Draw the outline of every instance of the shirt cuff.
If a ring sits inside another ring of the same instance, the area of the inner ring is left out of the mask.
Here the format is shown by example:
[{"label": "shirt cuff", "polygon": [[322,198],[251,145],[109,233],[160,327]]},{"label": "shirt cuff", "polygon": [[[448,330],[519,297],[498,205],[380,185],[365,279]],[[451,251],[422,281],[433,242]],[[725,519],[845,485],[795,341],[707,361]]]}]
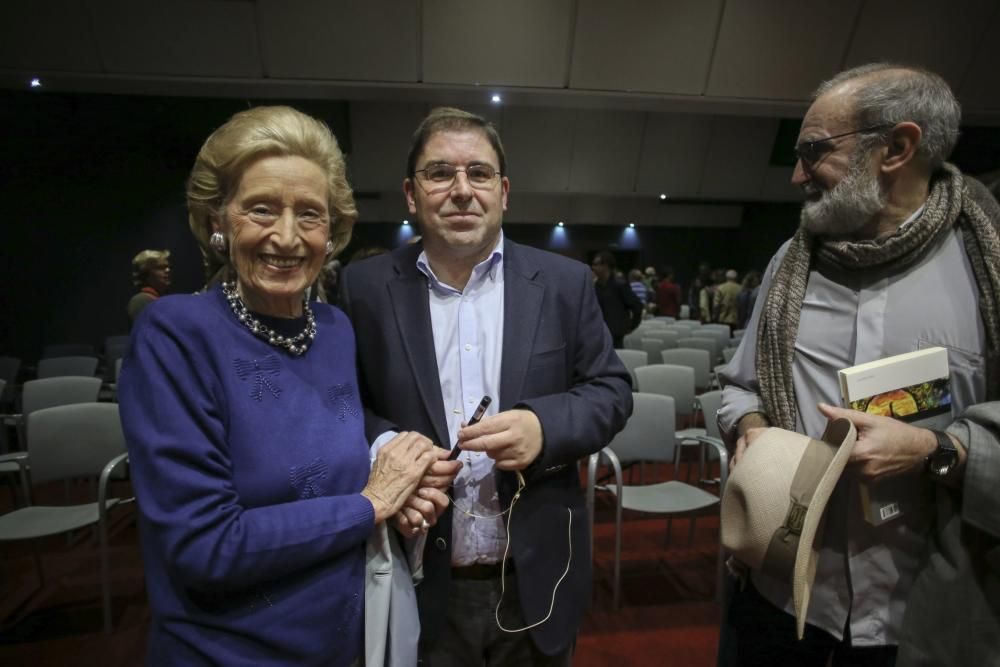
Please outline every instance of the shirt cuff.
[{"label": "shirt cuff", "polygon": [[380,449],[384,446],[398,434],[398,432],[390,430],[379,435],[371,445],[369,450],[370,458],[370,465],[373,464]]},{"label": "shirt cuff", "polygon": [[726,441],[731,442],[735,440],[737,435],[736,429],[741,418],[747,414],[756,412],[763,413],[764,409],[762,401],[758,394],[731,385],[724,388],[723,397],[718,419],[720,430]]}]

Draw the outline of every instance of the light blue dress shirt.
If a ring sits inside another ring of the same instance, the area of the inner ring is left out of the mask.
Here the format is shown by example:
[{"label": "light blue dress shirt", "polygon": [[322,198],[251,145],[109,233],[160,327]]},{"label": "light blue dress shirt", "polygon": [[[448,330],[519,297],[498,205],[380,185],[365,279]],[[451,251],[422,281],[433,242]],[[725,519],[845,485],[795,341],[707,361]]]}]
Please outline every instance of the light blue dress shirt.
[{"label": "light blue dress shirt", "polygon": [[[462,424],[468,422],[485,394],[493,398],[486,415],[496,414],[498,410],[503,341],[504,308],[503,233],[488,257],[475,266],[465,289],[459,290],[438,280],[424,251],[417,258],[417,267],[427,277],[430,315],[443,402],[445,407],[450,443],[444,443],[453,448]],[[494,474],[494,461],[484,453],[464,451],[460,456],[463,466],[454,482],[451,557],[453,566],[501,562],[506,544],[506,530]],[[374,442],[370,453],[373,459],[379,448],[395,434],[385,432]]]}]

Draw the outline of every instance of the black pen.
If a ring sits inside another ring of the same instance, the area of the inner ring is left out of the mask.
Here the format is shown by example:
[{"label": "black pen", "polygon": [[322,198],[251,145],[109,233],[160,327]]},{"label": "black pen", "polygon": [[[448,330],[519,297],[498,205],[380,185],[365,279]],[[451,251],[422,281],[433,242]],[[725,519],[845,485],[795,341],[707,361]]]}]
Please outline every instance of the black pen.
[{"label": "black pen", "polygon": [[[485,414],[488,407],[491,404],[492,400],[490,396],[486,395],[481,400],[473,415],[466,426],[471,426],[479,422]],[[449,461],[454,460],[459,456],[462,450],[456,442],[448,458]]]}]

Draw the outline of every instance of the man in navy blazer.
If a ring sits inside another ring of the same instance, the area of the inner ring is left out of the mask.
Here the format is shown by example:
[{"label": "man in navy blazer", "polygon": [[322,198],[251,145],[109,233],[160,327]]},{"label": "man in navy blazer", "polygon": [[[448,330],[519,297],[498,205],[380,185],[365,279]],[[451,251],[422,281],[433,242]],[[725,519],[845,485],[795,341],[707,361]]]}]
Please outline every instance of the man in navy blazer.
[{"label": "man in navy blazer", "polygon": [[[442,456],[396,524],[405,536],[426,532],[422,553],[422,582],[416,586],[421,628],[420,654],[424,665],[512,664],[569,665],[577,629],[591,596],[590,538],[576,461],[603,448],[624,425],[632,410],[629,374],[615,353],[595,297],[590,270],[584,264],[506,240],[500,228],[510,186],[502,145],[494,128],[482,118],[454,109],[434,109],[414,134],[403,187],[409,209],[419,222],[423,241],[348,266],[342,277],[341,303],[355,326],[367,433],[375,448],[393,430],[416,430],[443,447]],[[494,400],[480,423],[466,426],[483,394]],[[462,468],[444,458],[455,443],[460,443]]]}]

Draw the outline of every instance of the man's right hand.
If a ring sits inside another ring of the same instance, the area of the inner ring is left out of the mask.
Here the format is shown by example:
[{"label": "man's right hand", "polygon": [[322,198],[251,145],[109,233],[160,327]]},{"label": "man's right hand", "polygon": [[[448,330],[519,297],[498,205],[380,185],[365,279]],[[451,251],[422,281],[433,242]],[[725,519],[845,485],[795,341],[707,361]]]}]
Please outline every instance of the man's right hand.
[{"label": "man's right hand", "polygon": [[737,424],[737,431],[739,435],[734,452],[729,461],[729,470],[730,474],[744,454],[747,448],[770,424],[766,417],[761,413],[754,412],[744,415]]}]

